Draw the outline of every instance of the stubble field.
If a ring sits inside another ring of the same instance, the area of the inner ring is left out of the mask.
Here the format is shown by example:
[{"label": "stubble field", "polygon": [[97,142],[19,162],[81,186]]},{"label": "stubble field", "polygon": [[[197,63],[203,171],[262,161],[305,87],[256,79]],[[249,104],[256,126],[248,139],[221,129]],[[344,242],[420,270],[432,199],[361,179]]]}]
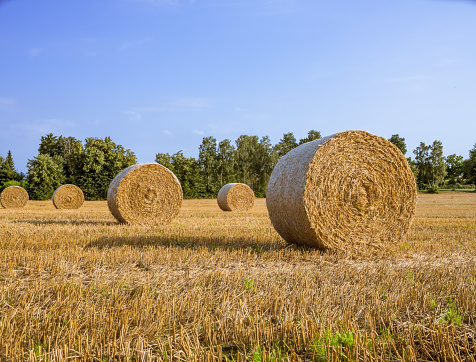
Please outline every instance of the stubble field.
[{"label": "stubble field", "polygon": [[289,361],[475,361],[476,349],[476,193],[451,193],[433,195],[419,194],[416,215],[406,239],[384,249],[363,251],[359,255],[321,251],[288,246],[272,228],[263,199],[258,200],[250,212],[222,212],[214,200],[185,200],[179,216],[171,224],[157,227],[120,225],[110,214],[106,202],[86,202],[80,210],[56,210],[50,201],[32,201],[22,210],[0,209],[0,361],[53,361],[74,360],[97,361],[128,360],[137,361]]}]

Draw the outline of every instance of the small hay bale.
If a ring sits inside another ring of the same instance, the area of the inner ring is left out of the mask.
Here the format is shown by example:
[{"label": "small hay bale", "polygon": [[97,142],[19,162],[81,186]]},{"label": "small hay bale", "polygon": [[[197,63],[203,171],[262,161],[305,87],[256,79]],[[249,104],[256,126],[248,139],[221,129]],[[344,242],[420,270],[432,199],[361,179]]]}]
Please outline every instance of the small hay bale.
[{"label": "small hay bale", "polygon": [[29,196],[27,191],[23,188],[19,186],[13,185],[15,186],[10,186],[4,189],[0,195],[0,201],[1,205],[5,208],[21,208],[25,206],[29,200]]},{"label": "small hay bale", "polygon": [[223,186],[220,190],[217,196],[217,202],[220,209],[224,211],[243,210],[247,210],[251,209],[254,205],[254,193],[248,185],[240,183],[230,183]]},{"label": "small hay bale", "polygon": [[174,174],[168,168],[156,163],[143,163],[131,166],[121,171],[112,181],[109,187],[107,197],[108,207],[115,218],[122,223],[137,224],[156,224],[169,222],[178,214],[181,206],[183,197],[182,190],[180,183]]},{"label": "small hay bale", "polygon": [[327,249],[348,250],[371,246],[379,247],[402,238],[408,230],[415,211],[417,191],[414,175],[405,158],[399,149],[384,138],[362,131],[346,131],[306,143],[294,149],[280,159],[272,173],[267,188],[266,202],[270,219],[277,232],[289,243]]},{"label": "small hay bale", "polygon": [[58,209],[78,209],[83,205],[84,201],[84,195],[82,191],[78,186],[70,184],[66,184],[57,188],[54,193],[52,199],[54,206]]}]

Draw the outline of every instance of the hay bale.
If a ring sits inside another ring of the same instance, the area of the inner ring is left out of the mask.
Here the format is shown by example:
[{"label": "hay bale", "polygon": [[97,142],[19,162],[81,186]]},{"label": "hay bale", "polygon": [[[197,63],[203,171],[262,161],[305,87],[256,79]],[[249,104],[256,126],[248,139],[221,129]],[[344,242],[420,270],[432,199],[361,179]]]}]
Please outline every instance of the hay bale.
[{"label": "hay bale", "polygon": [[66,184],[57,188],[54,193],[52,199],[54,206],[58,209],[78,209],[83,205],[84,201],[84,195],[82,191],[78,186],[70,184]]},{"label": "hay bale", "polygon": [[156,163],[143,163],[131,166],[121,171],[112,181],[109,187],[107,197],[108,207],[115,218],[122,223],[137,224],[157,224],[171,221],[179,212],[182,202],[183,197],[182,190],[180,183],[174,174],[168,168]]},{"label": "hay bale", "polygon": [[240,183],[230,183],[223,186],[220,190],[217,196],[217,202],[220,209],[224,211],[243,210],[247,210],[251,209],[254,205],[254,193],[248,185]]},{"label": "hay bale", "polygon": [[413,173],[401,151],[387,140],[363,131],[345,131],[321,139],[306,143],[294,149],[280,159],[273,171],[268,184],[266,202],[270,219],[277,232],[289,243],[327,249],[357,249],[363,246],[380,246],[401,239],[408,230],[415,210],[417,190]]},{"label": "hay bale", "polygon": [[19,186],[14,185],[8,187],[4,189],[0,195],[0,201],[1,205],[5,208],[21,208],[25,206],[29,200],[29,196],[27,191],[23,188]]}]

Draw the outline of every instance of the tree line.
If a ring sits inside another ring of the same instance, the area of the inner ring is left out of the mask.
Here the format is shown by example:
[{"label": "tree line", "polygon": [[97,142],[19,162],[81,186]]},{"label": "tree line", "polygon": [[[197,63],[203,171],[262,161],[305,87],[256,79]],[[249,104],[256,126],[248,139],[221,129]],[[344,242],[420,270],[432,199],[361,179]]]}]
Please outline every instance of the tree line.
[{"label": "tree line", "polygon": [[[113,178],[123,169],[138,162],[133,151],[113,142],[111,138],[86,138],[83,142],[73,137],[56,136],[51,133],[42,137],[38,150],[38,155],[28,161],[27,165],[28,171],[26,175],[16,170],[11,152],[5,157],[0,156],[0,191],[11,185],[19,185],[28,190],[31,199],[38,200],[50,199],[57,187],[67,183],[79,186],[88,200],[101,200],[106,198],[109,185]],[[321,138],[320,131],[310,130],[305,138],[297,140],[292,132],[285,133],[278,143],[273,145],[267,135],[262,137],[245,135],[240,136],[233,142],[227,139],[220,141],[211,136],[204,137],[199,147],[198,158],[184,156],[181,150],[173,154],[165,153],[156,153],[155,161],[170,169],[178,178],[182,186],[185,198],[215,198],[220,188],[229,182],[241,182],[249,185],[257,197],[265,197],[267,184],[272,171],[280,157],[301,144]],[[446,185],[456,188],[476,183],[476,143],[470,151],[467,159],[455,154],[444,157],[442,142],[436,140],[427,146],[423,141],[413,152],[414,158],[408,157],[407,160],[414,173],[418,188],[433,192]],[[406,155],[407,151],[404,138],[397,134],[388,139]]]}]

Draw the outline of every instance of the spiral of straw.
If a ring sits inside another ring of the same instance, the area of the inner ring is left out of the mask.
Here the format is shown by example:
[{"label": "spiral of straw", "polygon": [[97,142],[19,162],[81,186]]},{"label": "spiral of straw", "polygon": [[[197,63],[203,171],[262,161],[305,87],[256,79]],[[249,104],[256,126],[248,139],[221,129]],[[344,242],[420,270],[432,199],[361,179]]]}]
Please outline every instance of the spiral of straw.
[{"label": "spiral of straw", "polygon": [[220,190],[217,196],[217,202],[220,209],[224,211],[243,210],[247,210],[251,209],[254,205],[254,194],[252,190],[248,185],[240,183],[230,183],[223,186]]},{"label": "spiral of straw", "polygon": [[133,224],[156,224],[169,222],[178,214],[181,206],[183,197],[182,190],[180,183],[174,174],[168,168],[156,163],[143,163],[131,166],[123,170],[117,174],[110,184],[107,196],[108,207],[113,215],[119,222]]},{"label": "spiral of straw", "polygon": [[20,208],[25,207],[29,199],[28,192],[23,188],[19,186],[13,185],[15,186],[10,186],[4,189],[0,195],[0,201],[1,205],[5,208]]},{"label": "spiral of straw", "polygon": [[415,211],[417,190],[413,173],[404,156],[398,148],[384,138],[362,131],[346,131],[304,144],[294,149],[280,159],[273,171],[268,184],[266,201],[269,215],[274,228],[289,243],[327,249],[349,250],[372,246],[380,247],[403,238],[408,230]]},{"label": "spiral of straw", "polygon": [[54,193],[52,199],[54,206],[58,209],[78,209],[83,205],[84,201],[84,195],[82,191],[78,186],[70,184],[66,184],[57,188]]}]

